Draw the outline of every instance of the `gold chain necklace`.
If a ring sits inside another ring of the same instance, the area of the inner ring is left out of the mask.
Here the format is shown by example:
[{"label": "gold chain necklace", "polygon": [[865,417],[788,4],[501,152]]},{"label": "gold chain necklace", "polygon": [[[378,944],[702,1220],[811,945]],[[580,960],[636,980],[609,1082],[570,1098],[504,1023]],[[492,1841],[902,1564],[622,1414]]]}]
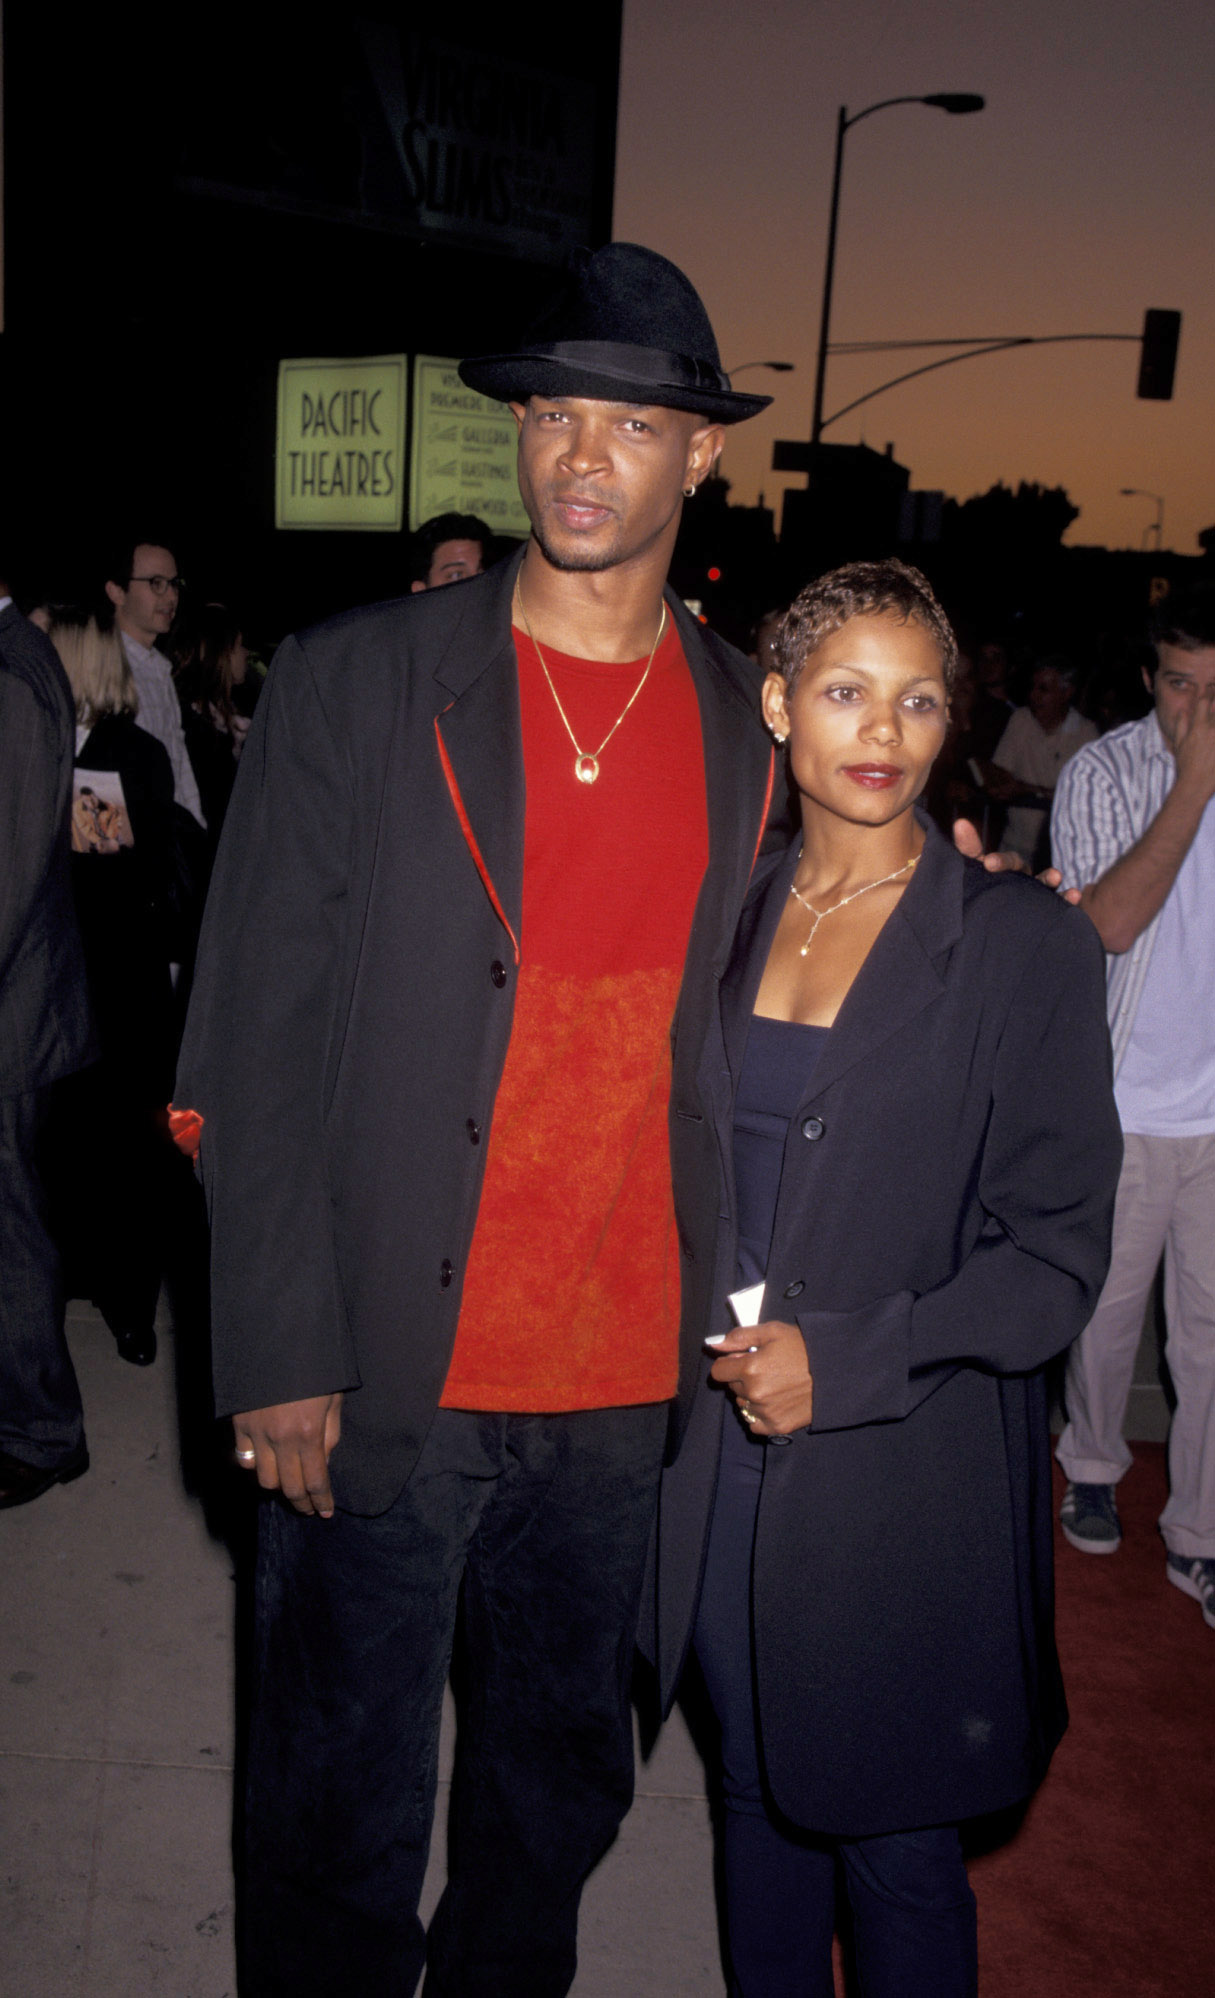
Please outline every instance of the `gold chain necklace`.
[{"label": "gold chain necklace", "polygon": [[813,926],[799,953],[802,958],[806,956],[819,926],[826,917],[845,907],[868,892],[892,881],[915,866],[918,854],[886,876],[865,885],[824,910],[817,910],[799,890],[795,884],[791,887],[791,894],[814,918]]},{"label": "gold chain necklace", "polygon": [[516,583],[516,598],[528,637],[535,650],[560,717],[576,753],[574,769],[576,780],[583,785],[593,785],[599,776],[599,758],[641,693],[647,680],[664,631],[667,616],[665,601],[662,605],[658,632],[641,678],[625,706],[594,753],[586,752],[579,744],[560,700],[542,650],[531,629],[522,596],[521,587]]}]

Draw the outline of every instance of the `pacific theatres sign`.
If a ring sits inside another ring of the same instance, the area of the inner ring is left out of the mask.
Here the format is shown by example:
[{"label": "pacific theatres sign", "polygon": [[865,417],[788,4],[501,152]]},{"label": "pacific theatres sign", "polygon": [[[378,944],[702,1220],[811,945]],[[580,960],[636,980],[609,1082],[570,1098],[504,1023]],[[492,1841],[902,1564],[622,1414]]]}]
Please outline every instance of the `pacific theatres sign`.
[{"label": "pacific theatres sign", "polygon": [[406,485],[409,492],[409,527],[447,510],[477,513],[496,533],[523,536],[529,532],[516,481],[516,430],[508,408],[462,385],[455,360],[423,355],[414,357],[412,438],[408,467],[405,453],[407,364],[404,354],[360,358],[286,359],[279,364],[275,525],[280,529],[395,531],[403,526]]},{"label": "pacific theatres sign", "polygon": [[275,527],[341,530],[400,530],[403,518],[405,485],[406,365],[404,354],[352,359],[288,359],[279,366]]}]

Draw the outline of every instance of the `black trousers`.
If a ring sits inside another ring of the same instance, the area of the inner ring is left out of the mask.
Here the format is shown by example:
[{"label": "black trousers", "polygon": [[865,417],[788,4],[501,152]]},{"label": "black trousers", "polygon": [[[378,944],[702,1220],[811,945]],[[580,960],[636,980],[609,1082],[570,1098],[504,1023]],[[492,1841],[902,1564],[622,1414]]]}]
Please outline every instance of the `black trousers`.
[{"label": "black trousers", "polygon": [[[257,1581],[257,1655],[249,1750],[242,1934],[242,1998],[409,1998],[427,1960],[426,1998],[562,1998],[575,1976],[577,1911],[584,1879],[610,1843],[633,1795],[633,1749],[628,1692],[639,1598],[666,1424],[665,1404],[542,1417],[440,1410],[406,1490],[382,1517],[302,1518],[275,1501],[263,1506]],[[448,1884],[426,1939],[417,1915],[434,1807],[440,1710],[460,1606],[468,1679],[452,1794]]]},{"label": "black trousers", "polygon": [[752,1648],[751,1575],[756,1521],[768,1445],[748,1433],[733,1409],[726,1408],[716,1495],[695,1635],[697,1656],[722,1730],[723,1796],[723,1865],[731,1971],[729,1998],[833,1998],[832,1950],[838,1868],[852,1911],[856,1966],[863,1998],[973,1998],[977,1990],[976,1910],[956,1825],[935,1826],[855,1839],[820,1837],[779,1817],[764,1778]]},{"label": "black trousers", "polygon": [[51,1218],[63,1255],[71,1295],[92,1297],[112,1327],[153,1328],[165,1254],[167,1189],[183,1163],[154,1119],[158,1105],[147,1077],[113,1059],[106,1058],[54,1085],[42,1146]]},{"label": "black trousers", "polygon": [[64,1333],[64,1306],[58,1253],[47,1227],[46,1204],[35,1155],[46,1108],[46,1091],[0,1098],[0,1449],[40,1470],[48,1470],[70,1457],[83,1439],[83,1419],[79,1389]]}]

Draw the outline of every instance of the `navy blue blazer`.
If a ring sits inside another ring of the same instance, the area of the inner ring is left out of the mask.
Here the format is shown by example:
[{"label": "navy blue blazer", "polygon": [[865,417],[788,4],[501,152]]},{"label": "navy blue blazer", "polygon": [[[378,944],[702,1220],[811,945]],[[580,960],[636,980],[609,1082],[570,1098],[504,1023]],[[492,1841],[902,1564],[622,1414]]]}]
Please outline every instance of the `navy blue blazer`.
[{"label": "navy blue blazer", "polygon": [[[858,1836],[959,1819],[1012,1804],[1038,1782],[1067,1720],[1053,1639],[1052,1536],[1045,1364],[1084,1328],[1104,1279],[1122,1139],[1112,1097],[1101,945],[1088,919],[1024,878],[988,875],[929,827],[921,861],[844,1002],[788,1136],[762,1315],[801,1327],[815,1384],[812,1427],[766,1455],[754,1564],[755,1644],[764,1764],[776,1803],[794,1822],[824,1833]],[[714,1269],[699,1331],[725,1329],[734,1274],[732,1126],[734,1092],[757,988],[797,863],[798,845],[760,864],[714,1004],[688,991],[686,1017],[701,1021],[699,1046],[680,1050],[675,1202],[695,1267]],[[684,1447],[664,1478],[658,1545],[657,1662],[668,1702],[691,1640],[726,1397],[706,1384],[705,1358],[683,1396]]]}]

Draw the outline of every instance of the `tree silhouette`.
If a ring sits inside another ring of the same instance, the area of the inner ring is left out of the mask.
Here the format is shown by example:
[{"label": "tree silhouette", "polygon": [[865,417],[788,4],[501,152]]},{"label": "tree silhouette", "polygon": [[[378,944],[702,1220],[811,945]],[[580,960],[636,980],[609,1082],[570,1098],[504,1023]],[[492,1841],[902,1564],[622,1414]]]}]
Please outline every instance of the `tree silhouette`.
[{"label": "tree silhouette", "polygon": [[1036,482],[1021,481],[1015,491],[1002,482],[956,506],[950,527],[959,544],[991,561],[1003,557],[1039,557],[1060,547],[1065,531],[1080,514],[1063,487],[1048,488]]}]

